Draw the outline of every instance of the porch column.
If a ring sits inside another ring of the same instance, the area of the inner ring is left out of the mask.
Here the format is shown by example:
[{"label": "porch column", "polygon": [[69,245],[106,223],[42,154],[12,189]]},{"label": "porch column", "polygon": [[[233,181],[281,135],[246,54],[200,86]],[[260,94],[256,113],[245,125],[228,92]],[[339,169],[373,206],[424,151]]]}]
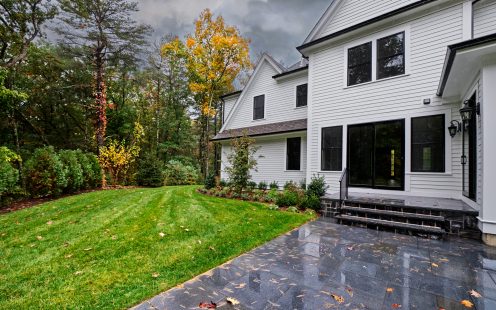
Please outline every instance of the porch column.
[{"label": "porch column", "polygon": [[482,100],[481,105],[482,131],[482,144],[483,162],[482,166],[483,170],[482,195],[482,207],[480,211],[479,226],[483,234],[483,241],[489,245],[496,246],[496,86],[496,63],[484,66],[481,71],[482,83]]}]

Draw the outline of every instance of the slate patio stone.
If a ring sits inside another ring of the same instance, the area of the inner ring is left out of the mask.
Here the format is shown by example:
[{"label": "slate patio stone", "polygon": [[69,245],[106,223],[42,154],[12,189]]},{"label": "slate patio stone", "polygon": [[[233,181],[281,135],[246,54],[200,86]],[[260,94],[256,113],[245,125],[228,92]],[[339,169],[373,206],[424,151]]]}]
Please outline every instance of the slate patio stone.
[{"label": "slate patio stone", "polygon": [[[388,309],[466,309],[460,302],[466,299],[474,304],[473,309],[496,309],[496,249],[486,246],[479,241],[448,236],[445,240],[434,240],[335,224],[327,219],[319,219],[281,236],[204,274],[138,305],[134,309],[198,309],[200,302],[216,302],[219,309]],[[239,301],[239,305],[231,305],[225,301],[229,296]]]}]

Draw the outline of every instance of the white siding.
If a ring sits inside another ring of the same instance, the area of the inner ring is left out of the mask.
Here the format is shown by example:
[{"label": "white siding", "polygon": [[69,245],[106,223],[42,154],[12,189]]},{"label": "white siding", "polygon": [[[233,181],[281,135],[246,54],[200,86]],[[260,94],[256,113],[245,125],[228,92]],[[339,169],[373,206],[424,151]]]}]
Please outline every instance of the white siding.
[{"label": "white siding", "polygon": [[[330,173],[320,171],[320,128],[335,125],[344,125],[344,136],[346,136],[346,125],[394,119],[405,119],[406,143],[409,144],[410,120],[411,116],[446,113],[448,125],[451,117],[458,119],[459,102],[450,105],[441,102],[436,93],[448,45],[462,41],[462,5],[460,4],[415,19],[403,25],[397,24],[394,29],[404,27],[410,29],[410,48],[409,70],[406,75],[394,78],[351,87],[345,87],[345,48],[350,42],[330,47],[310,55],[312,103],[309,119],[312,134],[308,142],[309,154],[309,174],[318,173],[324,174],[332,192],[338,191],[340,172]],[[430,174],[410,173],[410,160],[409,145],[406,146],[405,155],[406,174],[405,179],[405,191],[414,194],[429,194],[450,197],[459,196],[461,188],[461,171],[459,160],[461,154],[460,135],[447,142],[447,147],[451,146],[452,153],[446,160],[451,163],[444,174]],[[384,11],[383,1],[366,1],[361,6],[357,3],[363,1],[348,1],[342,10],[353,3],[359,7],[345,14],[367,14],[363,17],[353,18],[353,24],[361,18],[367,19]],[[393,4],[387,9],[393,9],[393,5],[400,6],[406,4],[405,1],[386,1]],[[422,102],[422,98],[431,98],[431,105],[425,106]],[[346,167],[346,157],[343,155],[343,167]],[[451,139],[446,129],[446,139]],[[372,8],[372,2],[379,8]],[[371,6],[367,8],[363,5]]]},{"label": "white siding", "polygon": [[484,0],[475,4],[473,13],[474,15],[474,38],[480,37],[491,34],[496,33],[496,1],[492,0]]},{"label": "white siding", "polygon": [[328,22],[327,26],[324,26],[322,31],[316,38],[324,36],[349,27],[355,24],[357,24],[407,5],[416,1],[417,0],[343,0],[343,2]]},{"label": "white siding", "polygon": [[239,97],[240,96],[232,96],[225,99],[224,100],[224,121],[227,120],[228,117],[233,108],[236,101]]},{"label": "white siding", "polygon": [[[306,133],[294,133],[281,136],[258,138],[256,144],[259,148],[255,156],[257,163],[257,171],[251,171],[252,180],[258,183],[264,181],[268,184],[276,180],[281,187],[288,181],[293,181],[297,183],[305,179],[307,162],[306,157]],[[289,137],[302,137],[301,144],[301,171],[286,171],[286,139]],[[221,178],[225,180],[230,178],[224,169],[229,165],[227,157],[231,150],[231,145],[227,142],[222,144],[221,171]]]},{"label": "white siding", "polygon": [[[243,91],[242,96],[236,106],[232,116],[226,125],[225,129],[241,128],[280,122],[307,118],[307,107],[296,108],[296,86],[302,84],[307,83],[308,78],[305,73],[281,81],[277,81],[271,77],[277,74],[276,70],[266,61],[264,61],[249,87]],[[253,98],[259,95],[265,95],[265,118],[262,120],[253,120]]]}]

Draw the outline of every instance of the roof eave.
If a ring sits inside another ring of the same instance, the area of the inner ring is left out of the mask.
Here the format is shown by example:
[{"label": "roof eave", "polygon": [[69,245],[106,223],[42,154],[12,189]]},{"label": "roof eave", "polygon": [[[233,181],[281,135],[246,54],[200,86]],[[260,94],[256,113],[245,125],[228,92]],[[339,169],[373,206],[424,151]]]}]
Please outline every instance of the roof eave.
[{"label": "roof eave", "polygon": [[282,77],[284,77],[298,73],[303,71],[308,70],[308,65],[305,65],[305,66],[295,69],[288,71],[272,76],[273,79],[278,79]]}]

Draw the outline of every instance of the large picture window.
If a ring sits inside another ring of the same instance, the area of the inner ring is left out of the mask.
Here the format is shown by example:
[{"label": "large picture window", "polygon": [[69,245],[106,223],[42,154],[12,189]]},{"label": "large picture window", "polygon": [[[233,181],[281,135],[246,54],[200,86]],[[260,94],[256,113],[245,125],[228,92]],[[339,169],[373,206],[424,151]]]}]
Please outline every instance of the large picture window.
[{"label": "large picture window", "polygon": [[254,98],[253,115],[253,119],[255,120],[262,119],[264,118],[265,106],[265,95],[260,95],[255,97]]},{"label": "large picture window", "polygon": [[296,107],[300,107],[307,106],[307,98],[308,88],[308,84],[301,84],[303,85],[298,85],[296,91]]},{"label": "large picture window", "polygon": [[301,154],[301,137],[295,137],[293,138],[288,138],[287,141],[287,161],[286,165],[287,165],[286,169],[289,170],[300,170]]},{"label": "large picture window", "polygon": [[377,40],[377,79],[381,79],[398,75],[405,74],[405,47],[404,43],[405,33],[401,32],[396,34],[385,37]]},{"label": "large picture window", "polygon": [[429,116],[412,118],[411,122],[412,140],[412,153],[411,172],[445,172],[445,119],[444,115],[435,115],[433,116]]},{"label": "large picture window", "polygon": [[334,127],[328,127],[322,129],[321,154],[321,171],[342,171],[342,140],[343,126],[336,126]]},{"label": "large picture window", "polygon": [[372,41],[364,44],[348,49],[348,67],[347,65],[348,86],[362,83],[371,81],[372,77]]}]

